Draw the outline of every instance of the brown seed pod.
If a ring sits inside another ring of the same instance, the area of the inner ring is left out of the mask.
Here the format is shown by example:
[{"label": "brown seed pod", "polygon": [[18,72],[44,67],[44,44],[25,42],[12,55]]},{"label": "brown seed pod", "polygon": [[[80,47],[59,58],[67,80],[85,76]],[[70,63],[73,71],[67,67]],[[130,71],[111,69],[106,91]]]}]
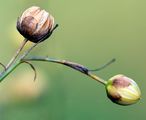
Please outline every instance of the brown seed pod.
[{"label": "brown seed pod", "polygon": [[41,10],[40,8],[36,6],[33,6],[27,9],[22,13],[21,17],[18,18],[17,23],[17,28],[21,35],[22,35],[27,39],[30,41],[35,43],[44,41],[46,39],[51,35],[54,25],[54,20],[53,16],[52,16],[47,12],[45,10]]}]

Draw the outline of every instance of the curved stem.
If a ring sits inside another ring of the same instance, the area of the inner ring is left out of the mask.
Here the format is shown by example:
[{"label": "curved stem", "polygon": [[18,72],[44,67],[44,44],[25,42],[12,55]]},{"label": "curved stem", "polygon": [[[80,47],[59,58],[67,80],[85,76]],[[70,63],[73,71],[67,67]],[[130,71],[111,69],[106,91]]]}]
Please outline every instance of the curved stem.
[{"label": "curved stem", "polygon": [[99,82],[103,84],[104,85],[108,84],[107,83],[106,81],[99,77],[91,73],[89,69],[86,67],[80,64],[64,60],[52,59],[53,58],[43,57],[31,57],[29,58],[21,60],[24,61],[41,61],[50,62],[57,63],[67,66],[76,70],[86,75]]},{"label": "curved stem", "polygon": [[90,72],[99,71],[105,68],[114,62],[115,62],[116,59],[114,58],[112,59],[105,64],[101,66],[98,68],[89,70]]},{"label": "curved stem", "polygon": [[26,39],[24,39],[20,46],[13,57],[12,58],[9,62],[5,68],[5,72],[4,70],[1,74],[0,72],[0,82],[8,75],[21,63],[21,60],[20,59],[16,61],[17,58],[20,53],[24,47],[28,40]]},{"label": "curved stem", "polygon": [[10,74],[15,68],[23,62],[22,59],[27,56],[32,49],[37,46],[40,42],[36,43],[32,46],[21,56],[20,57],[20,58],[16,60],[16,59],[23,48],[28,40],[25,39],[18,50],[17,51],[16,53],[10,61],[6,67],[6,70],[1,73],[0,74],[0,82],[2,82],[4,78]]},{"label": "curved stem", "polygon": [[[5,69],[6,70],[1,73],[0,74],[0,82],[8,75],[20,64],[24,61],[21,60],[25,58],[23,57],[26,57],[34,47],[35,47],[41,42],[43,42],[41,40],[36,43],[32,46],[25,52],[23,52],[25,53],[21,55],[23,56],[20,56],[17,60],[17,58],[25,45],[27,43],[28,39],[24,39],[22,43],[18,49],[15,54],[6,66],[7,67],[3,66]],[[57,23],[51,32],[52,33],[48,35],[50,36],[53,32],[58,26],[58,25]],[[35,67],[34,69],[33,65],[29,64],[32,68],[35,72]]]},{"label": "curved stem", "polygon": [[0,82],[7,76],[19,65],[24,62],[31,61],[40,61],[51,62],[61,64],[67,66],[76,70],[88,76],[89,77],[90,77],[95,80],[103,84],[104,85],[108,84],[106,83],[108,82],[99,77],[91,73],[88,69],[88,68],[80,64],[64,60],[52,59],[53,58],[43,57],[33,57],[25,59],[21,58],[16,61],[14,61],[16,62],[12,64],[10,68],[9,66],[9,69],[8,69],[0,75]]},{"label": "curved stem", "polygon": [[6,68],[6,70],[12,65],[18,56],[19,54],[20,53],[27,42],[29,40],[26,39],[25,38],[16,52],[15,54],[7,65]]}]

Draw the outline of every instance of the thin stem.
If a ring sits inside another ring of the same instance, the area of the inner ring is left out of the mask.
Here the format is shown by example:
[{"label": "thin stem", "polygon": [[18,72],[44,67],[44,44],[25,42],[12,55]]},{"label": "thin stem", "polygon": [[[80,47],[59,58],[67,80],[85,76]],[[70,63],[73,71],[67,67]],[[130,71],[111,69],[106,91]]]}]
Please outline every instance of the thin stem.
[{"label": "thin stem", "polygon": [[21,60],[24,61],[41,61],[50,62],[57,63],[67,66],[76,70],[86,75],[99,82],[103,84],[104,85],[108,84],[107,83],[106,81],[95,75],[90,72],[87,67],[84,66],[80,64],[64,60],[52,59],[53,58],[43,57],[31,57],[29,58]]},{"label": "thin stem", "polygon": [[4,69],[5,72],[6,70],[6,68],[4,64],[0,63],[0,64]]},{"label": "thin stem", "polygon": [[17,57],[23,48],[27,41],[28,40],[24,41],[23,42],[21,46],[17,51],[17,55],[16,53],[13,58],[11,60],[7,66],[7,67],[6,71],[2,72],[0,75],[0,82],[7,76],[19,65],[23,62],[22,59],[29,54],[29,53],[33,48],[39,44],[39,42],[34,44],[34,45],[29,48],[17,61],[16,59]]},{"label": "thin stem", "polygon": [[15,63],[11,65],[11,67],[1,74],[0,78],[0,82],[4,80],[3,79],[7,76],[18,66],[22,63],[24,62],[31,61],[40,61],[51,62],[61,64],[67,66],[76,70],[86,75],[99,82],[103,84],[104,85],[108,84],[107,83],[106,81],[99,77],[93,74],[84,66],[80,64],[64,60],[52,59],[53,58],[43,57],[30,57],[32,58],[22,59],[23,58],[18,59]]},{"label": "thin stem", "polygon": [[108,84],[106,83],[108,82],[99,77],[95,75],[90,72],[89,71],[88,76],[97,81],[103,84],[104,85]]},{"label": "thin stem", "polygon": [[6,68],[7,69],[12,65],[18,56],[19,54],[20,53],[27,42],[29,40],[26,39],[25,38],[16,52],[15,54],[7,65]]},{"label": "thin stem", "polygon": [[32,46],[21,56],[20,57],[20,58],[16,60],[17,57],[23,48],[27,41],[26,39],[26,41],[24,40],[20,48],[18,49],[16,53],[7,66],[6,71],[2,72],[0,75],[0,82],[7,76],[19,65],[23,62],[22,59],[27,56],[32,49],[37,46],[40,42],[36,43]]},{"label": "thin stem", "polygon": [[99,71],[105,68],[117,60],[114,58],[112,59],[105,64],[101,66],[98,68],[90,70],[88,71],[94,72],[95,71]]},{"label": "thin stem", "polygon": [[16,61],[16,62],[11,65],[12,66],[8,68],[10,69],[8,69],[1,74],[0,77],[0,82],[2,82],[4,78],[10,74],[19,64],[20,66],[21,61],[19,60]]},{"label": "thin stem", "polygon": [[[41,40],[36,43],[32,46],[25,52],[23,52],[25,53],[21,55],[23,56],[20,56],[17,60],[17,58],[19,54],[20,53],[27,42],[29,40],[25,39],[24,40],[17,51],[16,52],[15,54],[5,68],[5,65],[4,67],[5,69],[6,70],[1,73],[0,74],[0,82],[8,75],[20,64],[23,62],[28,62],[26,61],[22,61],[22,59],[23,59],[29,54],[31,50],[35,47],[41,42],[43,42]],[[48,35],[50,36],[53,32],[58,26],[58,25],[57,23],[51,32],[52,33]],[[32,64],[28,63],[34,71],[35,71],[35,69]],[[36,75],[36,72],[35,73]]]},{"label": "thin stem", "polygon": [[27,50],[20,58],[21,59],[22,59],[28,55],[31,51],[31,50],[37,46],[40,42],[38,42],[36,43]]}]

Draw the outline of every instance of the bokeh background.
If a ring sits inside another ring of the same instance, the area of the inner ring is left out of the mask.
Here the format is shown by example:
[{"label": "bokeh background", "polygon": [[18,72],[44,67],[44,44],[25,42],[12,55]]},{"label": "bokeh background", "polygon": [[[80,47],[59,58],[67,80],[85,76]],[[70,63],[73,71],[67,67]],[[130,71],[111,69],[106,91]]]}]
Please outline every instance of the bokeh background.
[{"label": "bokeh background", "polygon": [[[112,58],[116,58],[116,62],[103,70],[97,72],[96,74],[105,79],[108,79],[113,76],[120,73],[124,74],[134,79],[140,86],[142,93],[142,99],[136,104],[129,106],[120,106],[113,103],[107,98],[104,86],[78,72],[64,66],[51,63],[33,62],[37,70],[38,76],[36,82],[33,82],[33,71],[26,64],[20,66],[0,84],[0,120],[117,120],[138,120],[136,119],[145,120],[146,118],[146,91],[146,64],[146,53],[145,55],[146,47],[146,0],[92,0],[88,1],[82,0],[56,0],[58,1],[50,0],[1,0],[0,5],[0,61],[6,65],[13,55],[21,42],[22,42],[23,38],[16,30],[16,21],[18,16],[27,8],[33,5],[36,5],[49,11],[55,18],[56,23],[60,25],[59,27],[48,40],[41,44],[31,52],[30,56],[47,56],[69,60],[80,63],[89,67],[90,68],[95,68],[105,63]],[[30,43],[26,48],[29,47]]]}]

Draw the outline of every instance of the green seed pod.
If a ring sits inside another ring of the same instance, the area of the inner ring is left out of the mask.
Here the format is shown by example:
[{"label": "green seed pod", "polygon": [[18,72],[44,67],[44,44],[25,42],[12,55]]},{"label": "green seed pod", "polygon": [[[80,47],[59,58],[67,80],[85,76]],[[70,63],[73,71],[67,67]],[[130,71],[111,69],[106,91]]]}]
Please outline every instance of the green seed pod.
[{"label": "green seed pod", "polygon": [[21,17],[18,18],[17,23],[17,28],[21,35],[22,35],[27,39],[32,42],[36,43],[42,41],[43,41],[48,38],[51,34],[54,26],[54,19],[49,13],[44,10],[42,10],[38,7],[37,6],[33,6],[27,9],[22,13]]},{"label": "green seed pod", "polygon": [[141,93],[139,88],[135,81],[134,81],[130,78],[127,77],[123,75],[117,75],[113,77],[107,81],[106,89],[107,93],[107,95],[111,101],[113,101],[115,103],[122,105],[128,105],[136,103],[140,98],[141,97]]}]

